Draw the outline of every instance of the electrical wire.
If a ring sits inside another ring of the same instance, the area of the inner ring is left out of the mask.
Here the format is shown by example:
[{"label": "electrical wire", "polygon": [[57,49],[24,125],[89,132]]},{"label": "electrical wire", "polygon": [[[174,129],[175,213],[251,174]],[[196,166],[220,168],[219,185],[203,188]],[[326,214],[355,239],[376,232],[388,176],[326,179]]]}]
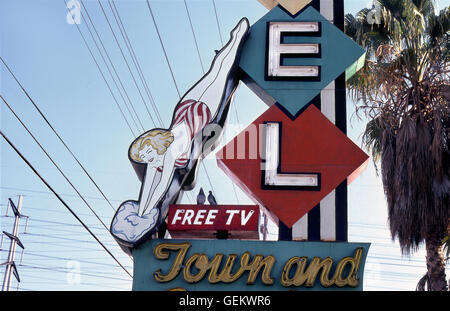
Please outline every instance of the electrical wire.
[{"label": "electrical wire", "polygon": [[[97,242],[93,241],[88,241],[77,239],[66,237],[58,236],[49,234],[37,233],[32,233],[30,232],[25,235],[29,236],[42,238],[46,238],[53,239],[67,241],[84,243],[89,244],[94,244]],[[102,242],[105,244],[103,245],[107,245],[109,244],[111,246],[116,244]]]},{"label": "electrical wire", "polygon": [[21,119],[12,108],[1,94],[0,97],[7,107],[28,133],[44,153],[47,157],[57,169],[64,178],[74,190],[83,201],[86,205],[100,222],[107,231],[109,231],[109,229],[86,200],[61,169],[33,134],[23,122]]},{"label": "electrical wire", "polygon": [[[42,266],[26,265],[18,265],[18,267],[25,268],[35,269],[48,270],[55,272],[60,272],[64,273],[71,272],[71,270],[67,268],[61,267]],[[99,275],[91,273],[87,273],[79,272],[80,275],[94,277],[106,279],[117,280],[123,281],[127,281],[127,279],[120,278],[107,276],[103,275]]]},{"label": "electrical wire", "polygon": [[[115,212],[115,209],[111,203],[99,186],[94,180],[92,176],[91,176],[66,143],[51,124],[47,118],[37,105],[35,101],[31,97],[7,64],[0,55],[0,60],[13,78],[19,86],[26,96],[43,119],[66,149],[71,155],[100,193],[102,196],[108,203]],[[130,126],[130,130],[133,132]],[[122,111],[122,115],[124,116]],[[87,45],[86,41],[85,42]],[[105,81],[107,84],[106,80]]]},{"label": "electrical wire", "polygon": [[222,46],[224,45],[224,44],[221,31],[219,20],[217,12],[216,3],[215,5],[215,0],[212,0],[215,16],[218,30],[220,39]]},{"label": "electrical wire", "polygon": [[[77,283],[72,284],[70,283],[66,283],[68,284],[61,283],[61,280],[54,279],[56,280],[54,281],[60,281],[58,282],[38,281],[25,281],[24,282],[22,272],[21,275],[22,278],[21,283],[17,283],[19,284],[23,283],[33,285],[59,285],[57,290],[61,290],[59,286],[63,285],[68,286],[93,286],[97,287],[100,285],[106,288],[108,288],[118,290],[123,290],[124,288],[119,287],[107,284],[101,284],[89,282],[82,281],[81,280],[79,284]],[[18,290],[27,290],[21,286],[20,286]],[[25,275],[27,278],[32,277],[28,275]],[[36,278],[40,278],[37,276],[33,277]],[[47,278],[43,278],[44,281]]]},{"label": "electrical wire", "polygon": [[[28,244],[33,244],[41,246],[43,245],[56,246],[64,248],[69,248],[69,250],[60,250],[62,249],[53,250],[53,252],[58,253],[70,251],[79,252],[79,251],[92,252],[98,251],[100,252],[104,252],[104,250],[102,249],[96,249],[91,247],[87,247],[70,245],[66,242],[46,241],[29,241]],[[126,257],[116,256],[116,258],[122,258],[125,260],[130,258]],[[42,253],[47,253],[47,249],[46,251],[42,251]],[[117,243],[116,245],[113,246],[117,246]]]},{"label": "electrical wire", "polygon": [[[48,226],[67,226],[79,227],[79,225],[70,223],[59,222],[55,221],[46,220],[42,219],[32,218],[31,222],[39,222],[51,224]],[[97,227],[94,225],[86,224],[91,228],[100,230],[104,228],[101,227]],[[9,218],[13,219],[16,217],[12,216],[0,216],[2,218]],[[22,224],[21,222],[20,226],[24,226],[26,224]],[[27,226],[31,226],[34,224],[30,224]],[[78,214],[79,216],[82,214]]]},{"label": "electrical wire", "polygon": [[149,101],[152,106],[153,110],[154,110],[161,127],[164,127],[164,123],[158,110],[149,86],[146,79],[139,61],[137,57],[132,44],[130,40],[123,22],[118,10],[116,6],[114,1],[108,0],[108,3],[113,14],[119,29],[128,49],[136,69],[139,75],[145,91],[149,99]]},{"label": "electrical wire", "polygon": [[[26,256],[39,257],[40,259],[47,260],[56,260],[73,261],[77,261],[81,263],[85,263],[107,267],[108,267],[109,270],[111,267],[116,268],[118,267],[116,265],[100,262],[93,261],[89,260],[86,258],[80,258],[82,259],[74,258],[64,257],[45,255],[37,254],[33,252],[28,252],[27,251]],[[96,259],[98,258],[94,258],[92,259]],[[33,259],[33,261],[35,260],[37,259]],[[131,268],[130,266],[127,267]]]},{"label": "electrical wire", "polygon": [[[218,14],[215,2],[215,0],[212,0],[214,13],[215,15],[217,27],[220,39],[222,46],[224,45],[222,35]],[[235,105],[233,105],[237,122],[239,127],[240,132],[241,131],[240,126],[241,128],[241,123],[240,123],[238,114],[237,109]]]},{"label": "electrical wire", "polygon": [[[46,191],[42,191],[30,189],[21,188],[13,187],[7,187],[1,186],[0,189],[14,191],[26,192],[42,194],[51,194],[50,192]],[[96,200],[104,200],[104,198],[90,196],[84,195],[84,197],[89,199]],[[73,194],[70,194],[64,193],[59,195],[72,198],[78,198],[78,196]],[[40,199],[44,199],[43,198],[39,196],[31,195],[27,194],[28,197],[39,197]],[[110,201],[121,202],[124,200],[110,199],[109,198]],[[0,206],[4,205],[6,204],[0,204]]]},{"label": "electrical wire", "polygon": [[[110,269],[113,268],[121,268],[116,265],[108,264],[103,262],[99,262],[90,260],[91,259],[104,259],[99,257],[94,258],[74,257],[63,257],[48,255],[44,255],[33,252],[28,252],[27,250],[26,255],[28,259],[28,256],[35,257],[39,257],[31,259],[33,263],[40,260],[48,262],[60,261],[77,261],[75,262],[90,264],[99,266],[101,267],[96,267],[94,271],[84,269],[84,271],[95,273],[101,269],[106,270],[111,273],[116,273],[116,271]],[[133,268],[130,266],[125,266],[128,268]],[[23,265],[22,263],[18,263],[18,265]],[[4,252],[10,252],[6,251],[0,250]],[[24,261],[28,260],[26,258]],[[127,278],[123,280],[128,280]]]},{"label": "electrical wire", "polygon": [[[23,209],[30,210],[37,210],[41,212],[46,211],[53,213],[66,214],[66,212],[65,211],[55,210],[53,209],[39,208],[28,206],[23,206]],[[84,213],[78,213],[78,215],[83,216],[92,216],[92,214]],[[0,216],[0,217],[13,218],[13,216],[5,215]],[[111,216],[99,215],[100,217],[105,218],[109,217]],[[7,204],[0,204],[0,206],[7,206]],[[85,198],[89,198],[89,197],[84,195]],[[34,221],[37,218],[33,218]],[[49,194],[51,193],[47,192],[45,193],[49,193]],[[62,196],[64,195],[59,194]]]},{"label": "electrical wire", "polygon": [[133,81],[136,87],[149,116],[155,128],[156,124],[150,112],[147,104],[137,83],[136,79],[126,58],[122,48],[113,29],[108,17],[100,0],[97,1],[101,9],[109,27],[112,33],[116,43],[122,56],[129,71]]},{"label": "electrical wire", "polygon": [[[107,50],[104,45],[103,41],[100,36],[90,16],[88,11],[84,5],[84,1],[81,1],[85,13],[88,18],[104,52],[114,72],[116,77],[119,82],[126,97],[135,115],[134,117],[120,89],[117,84],[108,64],[105,59],[99,47],[89,26],[89,24],[84,17],[84,14],[80,14],[84,22],[99,53],[115,85],[117,90],[123,101],[128,112],[138,131],[138,132],[145,129],[138,115],[127,91],[125,87]],[[141,126],[140,129],[135,119],[135,117]]]},{"label": "electrical wire", "polygon": [[181,98],[181,94],[178,87],[177,83],[175,79],[173,71],[168,58],[167,53],[160,34],[159,29],[156,22],[151,6],[149,0],[146,0],[146,1],[151,17],[157,33],[161,46],[163,50],[164,55],[169,68],[170,73],[172,77],[176,90],[178,94],[179,98]]},{"label": "electrical wire", "polygon": [[184,4],[188,18],[191,30],[194,40],[194,41],[198,56],[199,56],[199,60],[203,73],[205,73],[205,69],[201,58],[199,48],[196,37],[191,18],[189,10],[187,4],[186,0],[184,0]]},{"label": "electrical wire", "polygon": [[[122,116],[132,134],[133,138],[137,136],[136,135],[132,129],[123,111],[118,102],[116,97],[113,92],[97,61],[93,54],[93,53],[88,44],[79,26],[75,22],[75,25],[83,40],[95,64],[99,71],[113,98],[116,105],[121,113]],[[66,4],[66,8],[68,3],[64,0],[63,0]]]},{"label": "electrical wire", "polygon": [[31,164],[15,146],[4,133],[0,129],[0,134],[19,156],[30,168],[39,178],[47,187],[58,199],[66,208],[80,223],[89,233],[102,247],[117,263],[131,278],[132,275],[117,259],[110,251],[84,223],[59,195]]}]

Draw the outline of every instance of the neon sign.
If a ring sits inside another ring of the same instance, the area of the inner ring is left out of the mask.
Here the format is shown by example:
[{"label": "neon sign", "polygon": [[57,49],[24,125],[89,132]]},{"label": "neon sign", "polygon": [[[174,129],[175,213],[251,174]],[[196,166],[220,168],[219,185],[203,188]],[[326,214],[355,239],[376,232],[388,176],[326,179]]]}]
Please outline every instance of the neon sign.
[{"label": "neon sign", "polygon": [[[311,288],[356,290],[362,288],[363,268],[369,245],[365,243],[287,242],[234,241],[216,240],[195,240],[189,241],[177,240],[152,240],[145,243],[143,248],[139,248],[134,252],[134,256],[139,259],[144,256],[146,262],[138,260],[137,268],[145,273],[135,276],[134,290],[169,290],[175,288],[202,290],[237,290],[245,288],[247,290],[277,290],[289,288],[293,288],[298,290]],[[152,249],[152,253],[147,252]]]}]

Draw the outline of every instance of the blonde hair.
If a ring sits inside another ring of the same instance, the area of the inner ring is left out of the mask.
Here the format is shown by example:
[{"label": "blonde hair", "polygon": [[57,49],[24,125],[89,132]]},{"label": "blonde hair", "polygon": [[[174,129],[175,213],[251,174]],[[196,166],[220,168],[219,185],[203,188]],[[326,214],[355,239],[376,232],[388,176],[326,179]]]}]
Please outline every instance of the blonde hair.
[{"label": "blonde hair", "polygon": [[130,148],[130,156],[134,161],[138,162],[142,162],[142,159],[140,158],[139,151],[143,150],[145,146],[151,146],[156,150],[158,155],[163,155],[167,150],[171,143],[173,142],[174,138],[173,134],[169,131],[161,130],[151,130],[143,136],[139,137],[132,145]]}]

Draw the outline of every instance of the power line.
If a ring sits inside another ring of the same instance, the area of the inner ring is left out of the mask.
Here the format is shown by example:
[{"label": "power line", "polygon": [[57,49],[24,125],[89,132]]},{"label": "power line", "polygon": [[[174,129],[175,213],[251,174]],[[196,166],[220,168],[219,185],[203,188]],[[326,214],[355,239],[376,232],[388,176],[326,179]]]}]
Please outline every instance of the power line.
[{"label": "power line", "polygon": [[[58,234],[69,233],[72,235],[77,234],[82,235],[80,231],[76,231],[60,228],[58,228],[58,225],[47,226],[43,225],[37,226],[39,225],[29,225],[29,229],[31,230],[38,229],[43,230],[44,233],[46,229],[48,231],[51,233]],[[97,232],[97,236],[105,237],[106,238],[111,236],[109,235],[98,233]],[[27,235],[32,234],[28,232],[23,234]],[[83,232],[83,235],[85,235],[85,232]],[[115,245],[117,244],[112,244]]]},{"label": "power line", "polygon": [[[1,186],[0,189],[8,190],[13,191],[20,191],[33,193],[46,194],[51,194],[50,192],[46,191],[41,191],[37,190],[20,188],[12,187],[5,187]],[[84,197],[89,199],[96,200],[104,200],[104,198],[89,196],[84,195]],[[73,194],[68,194],[64,193],[59,195],[63,196],[70,197],[76,198],[77,196]],[[124,200],[110,199],[110,201],[121,202]],[[42,197],[28,194],[28,195],[25,196],[32,197],[37,197],[42,198]],[[2,205],[1,203],[0,206]]]},{"label": "power line", "polygon": [[[28,233],[25,235],[31,236],[47,238],[51,238],[52,239],[68,241],[85,243],[90,244],[92,244],[96,242],[94,241],[88,241],[77,239],[59,236],[49,234],[37,233]],[[112,245],[111,243],[104,243],[105,245],[109,244]]]},{"label": "power line", "polygon": [[20,157],[40,179],[58,199],[66,208],[80,223],[89,233],[103,248],[117,263],[131,278],[132,276],[130,273],[117,259],[101,241],[97,237],[84,223],[77,215],[48,183],[40,174],[22,154],[8,138],[4,133],[0,130],[1,135],[14,150]]},{"label": "power line", "polygon": [[[114,175],[118,174],[127,175],[129,172],[129,170],[125,171],[119,169],[119,168],[115,169],[117,168],[112,169],[112,167],[110,170],[106,169],[90,169],[91,172],[95,172],[99,174],[106,175],[110,175],[114,174]],[[17,169],[22,167],[16,163],[0,163],[0,168],[3,167],[13,169]],[[75,168],[67,167],[66,171],[78,173],[83,171]],[[56,169],[50,166],[39,166],[40,169],[44,171],[47,170],[54,170]],[[104,201],[104,198],[100,199]],[[113,199],[108,199],[111,200]]]},{"label": "power line", "polygon": [[[67,241],[80,243],[86,246],[94,245],[96,241],[88,241],[77,239],[66,238],[60,237],[55,237],[51,240],[46,240],[52,238],[53,235],[45,234],[36,234],[26,233],[28,234],[23,234],[24,236],[28,236],[27,239],[33,239],[35,238],[40,240],[30,240],[27,244],[40,246],[41,245],[52,245],[53,247],[53,243],[65,243],[67,247],[74,247],[74,245],[68,244]],[[104,243],[104,245],[114,247],[118,246],[117,245],[116,243]],[[55,246],[60,246],[65,247],[64,244],[55,244]],[[81,249],[93,249],[91,248],[86,248],[78,246]],[[54,239],[58,240],[60,241],[54,241],[56,240]],[[53,232],[50,234],[54,234]]]},{"label": "power line", "polygon": [[142,83],[145,91],[149,99],[151,105],[156,114],[158,120],[159,120],[161,127],[163,127],[163,121],[160,114],[158,110],[152,94],[144,74],[143,73],[142,68],[136,55],[132,44],[127,33],[121,17],[117,8],[114,2],[109,0],[108,3],[110,7],[125,43],[140,77]]},{"label": "power line", "polygon": [[101,219],[90,205],[73,184],[70,180],[64,173],[45,149],[39,142],[37,139],[23,122],[20,118],[15,112],[2,95],[0,95],[0,97],[5,104],[15,117],[21,124],[32,138],[48,158],[57,169],[64,178],[75,191],[95,216],[101,223],[108,232],[109,230],[108,228]]},{"label": "power line", "polygon": [[224,44],[221,31],[220,24],[219,25],[219,20],[217,12],[216,3],[215,5],[215,0],[212,0],[214,11],[216,19],[217,26],[220,38],[220,40],[223,47]]},{"label": "power line", "polygon": [[[103,284],[88,282],[81,281],[79,284],[71,284],[69,283],[65,284],[59,279],[44,278],[40,278],[40,276],[36,276],[24,275],[28,278],[42,279],[42,281],[25,281],[26,284],[35,285],[59,285],[57,290],[61,290],[59,286],[63,285],[67,286],[71,286],[75,285],[80,286],[94,286],[98,287],[100,285],[106,288],[109,288],[119,290],[123,290],[123,288],[107,284]],[[20,290],[29,291],[27,290],[33,291],[33,290],[25,288],[21,286],[17,289]],[[48,282],[48,281],[52,281],[52,280],[56,282]]]},{"label": "power line", "polygon": [[[55,225],[59,225],[68,226],[78,227],[78,225],[76,224],[61,222],[46,220],[33,218],[32,221],[33,222],[40,222],[47,223],[53,226]],[[90,228],[99,229],[103,229],[100,227],[96,227],[93,225],[89,225]],[[2,218],[14,218],[11,216],[0,216]],[[80,215],[82,214],[77,214]]]},{"label": "power line", "polygon": [[[109,266],[101,264],[103,263],[98,262],[81,259],[72,259],[68,260],[55,258],[33,258],[29,260],[34,264],[47,263],[51,265],[61,264],[63,262],[67,263],[71,261],[78,262],[81,264],[85,264],[85,266],[92,265],[92,270],[90,269],[88,270],[84,269],[82,270],[86,272],[101,273],[107,273],[113,276],[120,276],[123,271],[115,271],[116,268],[121,269],[115,265]],[[131,264],[128,268],[132,269]],[[129,278],[124,279],[129,281]]]},{"label": "power line", "polygon": [[[27,252],[26,255],[28,256],[37,257],[39,258],[32,258],[33,262],[36,261],[40,260],[51,261],[78,261],[76,262],[91,264],[101,266],[92,272],[96,272],[101,268],[109,269],[107,270],[110,272],[112,272],[111,268],[121,268],[116,265],[100,262],[89,260],[92,259],[99,259],[98,257],[92,258],[94,257],[88,258],[62,257],[48,255],[44,255],[38,254],[34,252]],[[127,266],[127,267],[132,268],[131,266]],[[5,252],[6,251],[0,250],[1,251]],[[129,279],[125,279],[123,280],[127,280]]]},{"label": "power line", "polygon": [[[33,222],[34,218],[31,223],[32,224],[28,224],[27,231],[30,230],[39,229],[44,231],[46,230],[52,232],[54,231],[55,234],[70,233],[71,236],[75,236],[77,235],[84,236],[85,232],[84,231],[80,231],[72,230],[67,229],[68,225],[62,224],[34,224]],[[110,237],[110,233],[104,233],[100,232],[96,235],[108,238]],[[91,228],[97,230],[101,229],[97,227],[93,227],[88,224],[87,225]],[[27,235],[32,234],[29,232],[23,232],[23,234]],[[24,224],[19,228],[23,229]],[[78,227],[72,227],[75,228],[80,228]]]},{"label": "power line", "polygon": [[48,259],[55,260],[64,260],[68,261],[75,260],[81,263],[87,263],[95,265],[98,265],[106,267],[118,267],[115,265],[105,263],[92,261],[88,260],[85,258],[79,259],[64,257],[52,256],[46,255],[36,254],[33,252],[27,252],[27,256],[39,257],[41,259],[50,260]]},{"label": "power line", "polygon": [[[222,46],[224,45],[221,29],[219,21],[218,14],[215,2],[215,0],[212,0],[214,13],[215,15],[217,27],[220,39]],[[240,122],[236,106],[234,105],[233,104],[234,108],[235,114],[237,122],[239,126],[239,130],[241,130],[240,127]],[[234,187],[234,184],[233,185]]]},{"label": "power line", "polygon": [[19,288],[18,289],[18,290],[23,291],[38,291],[36,289],[32,289],[21,287]]},{"label": "power line", "polygon": [[[71,272],[70,269],[65,268],[61,267],[41,266],[25,265],[20,265],[20,267],[25,268],[37,269],[53,271],[54,272],[60,272],[64,273]],[[103,275],[99,275],[91,273],[87,273],[79,272],[80,275],[95,277],[99,278],[110,279],[114,280],[127,281],[126,279],[114,277],[107,276]]]},{"label": "power line", "polygon": [[[109,200],[99,186],[85,168],[75,155],[62,138],[51,124],[49,121],[23,86],[1,56],[0,55],[0,59],[8,71],[22,90],[34,107],[38,112],[43,119],[66,149],[71,155],[97,189],[105,200],[106,200],[113,210],[114,212],[115,209]],[[130,129],[131,131],[131,126]]]},{"label": "power line", "polygon": [[[108,1],[108,3],[112,12],[117,25],[128,50],[131,56],[131,58],[138,73],[141,81],[148,96],[156,115],[162,126],[163,123],[161,117],[157,108],[154,102],[154,100],[138,60],[119,13],[116,6],[114,2]],[[147,111],[150,117],[152,116],[149,111],[145,101],[142,96],[142,94],[127,60],[124,54],[114,30],[101,3],[99,2],[101,8],[111,31],[115,39],[115,41],[121,52],[123,58],[134,81],[137,88],[141,95],[141,98],[146,106]],[[110,59],[109,55],[106,50],[99,35],[93,22],[83,1],[81,1],[83,7],[104,50],[110,61],[111,65],[115,68]],[[139,118],[133,105],[132,106],[134,111],[138,119]],[[118,75],[115,69],[114,70],[117,76]],[[142,123],[139,121],[142,127]]]},{"label": "power line", "polygon": [[[84,232],[77,231],[65,229],[62,225],[29,225],[29,229],[32,230],[42,230],[42,232],[46,232],[63,235],[63,233],[70,233],[70,236],[82,236],[84,237],[86,233]],[[99,237],[109,238],[110,236],[109,234],[97,233],[95,234]],[[23,234],[27,235],[32,235],[30,234],[32,233],[28,232]],[[116,244],[110,244],[116,246],[118,245]]]},{"label": "power line", "polygon": [[149,0],[146,0],[146,1],[151,17],[157,33],[160,43],[164,53],[165,58],[169,68],[174,84],[179,97],[180,98],[181,98],[181,94],[180,92],[174,76],[174,74],[167,55],[159,30],[154,16],[153,13]]},{"label": "power line", "polygon": [[239,206],[240,202],[239,204],[239,198],[238,198],[236,189],[235,185],[233,181],[231,181],[232,187],[233,187],[233,191],[235,196],[236,201]]},{"label": "power line", "polygon": [[[132,129],[123,111],[118,102],[116,97],[113,92],[97,61],[85,38],[78,25],[78,24],[74,23],[83,40],[91,56],[105,83],[119,110],[120,111],[123,118],[126,123],[132,134],[133,138],[137,136],[136,135]],[[63,0],[65,3],[67,8],[67,1]]]},{"label": "power line", "polygon": [[[97,37],[114,72],[127,98],[129,103],[133,110],[138,121],[141,126],[142,130],[144,130],[142,123],[137,113],[126,89],[117,71],[115,66],[112,61],[109,54],[106,49],[100,36],[92,20],[86,7],[85,6],[83,1],[80,1],[88,18]],[[111,71],[93,35],[88,23],[82,13],[81,16],[86,25],[86,29],[87,28],[96,47],[116,87],[118,92],[122,99],[128,112],[136,127],[139,131],[141,130],[138,125],[122,93],[119,88]]]},{"label": "power line", "polygon": [[200,63],[203,73],[205,73],[204,65],[203,64],[200,54],[199,48],[195,34],[193,27],[192,21],[190,15],[189,10],[187,5],[186,0],[184,0],[184,3],[190,26],[194,40],[195,45],[199,59]]},{"label": "power line", "polygon": [[133,81],[137,89],[140,96],[145,107],[154,126],[156,125],[152,116],[149,110],[145,100],[135,78],[135,77],[125,56],[121,46],[114,31],[107,15],[100,0],[98,0],[98,3],[101,9],[109,27],[112,33],[116,43],[122,56],[129,71],[131,75]]},{"label": "power line", "polygon": [[[47,241],[28,241],[27,244],[33,244],[41,246],[43,245],[56,246],[64,248],[71,248],[68,250],[64,250],[64,252],[70,251],[77,252],[82,251],[91,252],[98,251],[102,252],[105,250],[101,249],[97,249],[89,247],[85,247],[81,246],[68,244],[67,242]],[[53,251],[59,253],[63,250],[59,249],[57,250]],[[125,260],[130,257],[115,257],[118,258],[122,258]],[[47,253],[47,251],[50,252],[50,250],[44,250],[46,251],[42,251],[42,253]],[[117,247],[117,244],[113,245]]]},{"label": "power line", "polygon": [[[218,14],[215,2],[215,0],[212,0],[214,13],[215,15],[217,27],[220,39],[222,46],[224,45],[221,29],[219,21]],[[240,132],[241,131],[240,122],[236,106],[234,105],[233,105],[237,122],[239,127]],[[233,185],[234,187],[234,184]]]},{"label": "power line", "polygon": [[[66,214],[66,212],[64,211],[55,210],[53,209],[39,208],[27,206],[26,205],[25,209],[37,210],[41,212],[46,211],[50,211],[48,212],[55,213]],[[78,213],[78,215],[83,216],[92,216],[92,214],[84,213]],[[105,218],[109,217],[111,216],[99,215],[100,217]],[[1,217],[9,217],[11,216],[2,215]],[[6,204],[0,204],[0,206],[6,206]],[[90,197],[84,196],[85,198],[89,198]],[[50,194],[52,194],[49,192],[44,192]],[[37,219],[33,218],[33,221]],[[59,194],[62,196],[64,195]]]},{"label": "power line", "polygon": [[[104,250],[103,249],[99,249],[87,248],[77,246],[76,249],[77,250],[66,250],[63,252],[86,252],[86,253],[90,252],[94,253],[95,252],[104,252]],[[61,253],[61,249],[55,250],[49,249],[51,250],[39,251],[34,251],[37,253]],[[118,258],[123,258],[124,260],[129,259],[131,258],[123,256],[118,256]],[[70,247],[70,245],[69,245],[59,245],[57,246]],[[43,243],[46,244],[53,244],[51,243]]]},{"label": "power line", "polygon": [[[73,224],[54,222],[48,221],[48,225],[42,220],[39,221],[33,218],[30,225],[29,223],[26,228],[31,230],[38,229],[42,230],[55,231],[57,235],[61,232],[70,233],[70,236],[85,235],[85,232],[76,230],[71,230],[67,228],[72,228],[76,229],[80,228],[75,224]],[[108,232],[101,231],[103,232],[97,232],[97,236],[101,236],[107,238],[111,238],[111,234]],[[90,224],[85,224],[90,228],[96,230],[103,230],[102,227],[91,226]],[[33,235],[29,232],[23,232],[23,234],[28,235]],[[44,224],[39,224],[39,222],[44,222]],[[34,223],[36,220],[38,224]],[[21,225],[21,229],[23,229],[22,227]],[[115,245],[117,244],[112,244]]]}]

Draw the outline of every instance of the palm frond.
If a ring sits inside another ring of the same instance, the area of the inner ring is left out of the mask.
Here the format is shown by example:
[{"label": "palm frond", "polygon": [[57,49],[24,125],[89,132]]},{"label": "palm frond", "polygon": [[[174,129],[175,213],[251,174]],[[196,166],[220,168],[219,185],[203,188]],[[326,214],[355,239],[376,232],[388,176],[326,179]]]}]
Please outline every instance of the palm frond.
[{"label": "palm frond", "polygon": [[445,261],[449,261],[450,259],[450,235],[446,235],[448,236],[444,237],[442,244],[443,244],[443,250],[445,253]]},{"label": "palm frond", "polygon": [[[449,35],[450,27],[450,6],[440,11],[439,15],[433,15],[429,17],[429,23],[426,31],[429,38],[429,42],[431,47],[436,46],[437,42],[442,38]],[[448,53],[448,48],[447,51]]]},{"label": "palm frond", "polygon": [[429,274],[425,274],[419,281],[416,287],[416,291],[429,291],[431,287],[430,285],[430,281],[428,275]]},{"label": "palm frond", "polygon": [[450,172],[450,155],[449,151],[450,131],[450,106],[445,92],[450,86],[449,41],[449,8],[443,10],[436,16],[432,0],[379,0],[381,11],[380,26],[369,25],[366,18],[370,10],[364,9],[355,16],[346,15],[347,33],[366,48],[369,54],[362,69],[347,82],[351,97],[357,102],[356,112],[364,114],[369,120],[362,138],[364,147],[369,150],[374,160],[381,162],[381,174],[388,207],[388,215],[392,238],[399,240],[403,253],[407,254],[417,249],[428,234],[435,234],[441,237],[446,228],[449,214]]},{"label": "palm frond", "polygon": [[380,117],[378,117],[369,121],[366,126],[365,130],[362,137],[362,142],[366,150],[370,151],[372,158],[375,163],[380,159],[382,152],[382,140],[383,130],[381,126]]}]

